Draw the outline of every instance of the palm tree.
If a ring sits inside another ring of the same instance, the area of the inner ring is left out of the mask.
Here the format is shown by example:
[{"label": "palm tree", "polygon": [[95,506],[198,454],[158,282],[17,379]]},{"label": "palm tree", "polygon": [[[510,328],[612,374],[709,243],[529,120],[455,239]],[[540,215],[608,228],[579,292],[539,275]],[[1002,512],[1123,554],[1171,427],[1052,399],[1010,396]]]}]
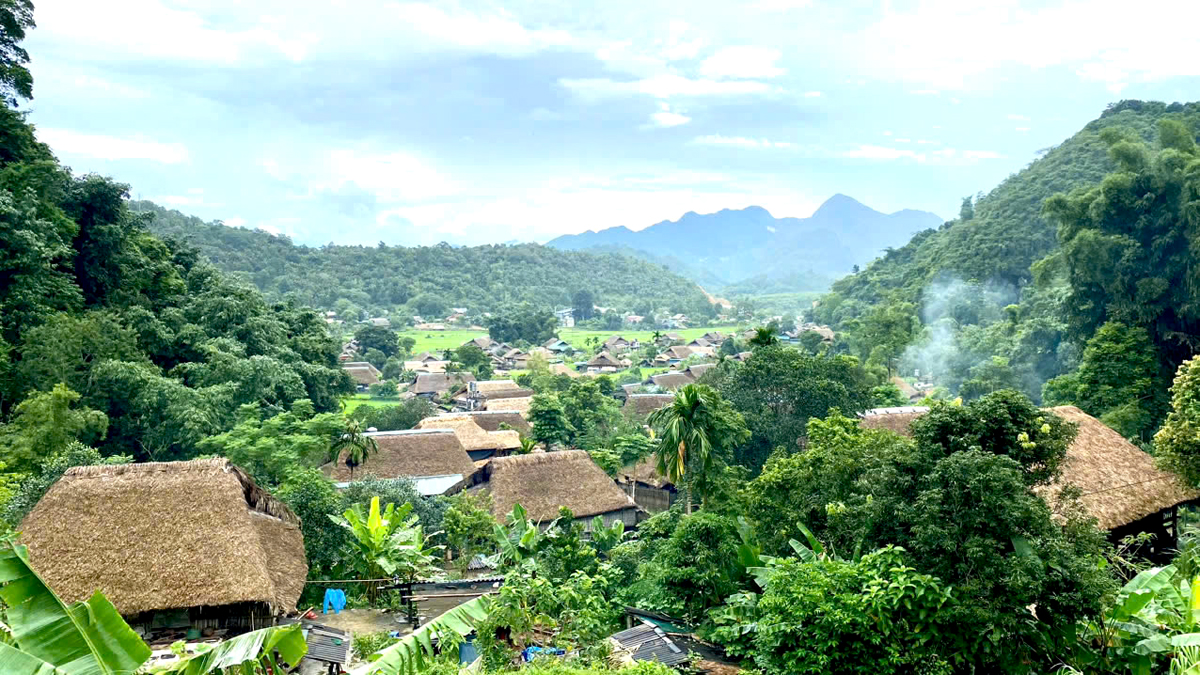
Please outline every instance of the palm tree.
[{"label": "palm tree", "polygon": [[[716,424],[714,417],[716,405],[714,391],[707,386],[690,384],[679,390],[672,404],[654,411],[647,420],[652,428],[661,430],[656,454],[659,472],[677,485],[682,485],[689,462],[704,477],[711,471],[713,462],[714,433]],[[691,495],[688,489],[685,508],[688,514],[692,513]]]},{"label": "palm tree", "polygon": [[652,335],[652,341],[656,344],[662,339],[663,335],[659,330],[655,330]]},{"label": "palm tree", "polygon": [[753,347],[765,347],[778,344],[778,329],[772,325],[762,327],[755,328],[755,335],[747,342]]},{"label": "palm tree", "polygon": [[374,438],[366,435],[363,431],[360,420],[352,418],[347,418],[344,432],[331,444],[330,451],[331,461],[336,462],[340,457],[343,450],[347,451],[345,462],[351,473],[351,480],[353,480],[353,473],[355,468],[365,462],[370,456],[378,451],[378,446]]}]

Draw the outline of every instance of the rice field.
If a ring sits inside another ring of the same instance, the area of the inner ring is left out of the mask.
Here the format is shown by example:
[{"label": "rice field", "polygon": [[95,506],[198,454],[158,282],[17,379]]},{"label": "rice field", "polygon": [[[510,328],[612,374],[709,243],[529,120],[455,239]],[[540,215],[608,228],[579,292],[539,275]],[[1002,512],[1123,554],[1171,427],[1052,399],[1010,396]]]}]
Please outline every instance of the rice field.
[{"label": "rice field", "polygon": [[[424,351],[441,352],[447,349],[453,349],[474,338],[487,335],[485,331],[456,330],[438,331],[422,331],[407,330],[399,332],[399,336],[413,338],[416,342],[413,351],[414,355]],[[579,349],[585,349],[587,340],[593,336],[601,342],[612,336],[619,335],[631,340],[636,338],[640,341],[650,340],[655,330],[619,330],[609,331],[563,328],[558,331],[559,337]],[[719,331],[728,333],[739,328],[733,325],[683,329],[669,331],[678,333],[688,341],[710,331]]]}]

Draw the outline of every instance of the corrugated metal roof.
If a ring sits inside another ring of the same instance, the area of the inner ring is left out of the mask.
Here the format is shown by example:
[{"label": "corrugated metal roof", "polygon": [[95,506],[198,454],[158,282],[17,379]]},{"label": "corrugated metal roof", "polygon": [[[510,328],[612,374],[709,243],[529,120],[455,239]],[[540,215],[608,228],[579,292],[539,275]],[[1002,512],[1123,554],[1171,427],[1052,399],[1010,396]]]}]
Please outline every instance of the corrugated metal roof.
[{"label": "corrugated metal roof", "polygon": [[642,621],[642,624],[613,635],[612,639],[617,642],[621,649],[629,651],[635,661],[657,661],[668,666],[673,666],[681,664],[687,661],[688,655],[661,629],[649,622]]},{"label": "corrugated metal roof", "polygon": [[351,639],[349,633],[338,629],[304,620],[290,619],[284,619],[281,623],[286,624],[299,622],[302,626],[308,649],[305,658],[345,666],[350,662]]}]

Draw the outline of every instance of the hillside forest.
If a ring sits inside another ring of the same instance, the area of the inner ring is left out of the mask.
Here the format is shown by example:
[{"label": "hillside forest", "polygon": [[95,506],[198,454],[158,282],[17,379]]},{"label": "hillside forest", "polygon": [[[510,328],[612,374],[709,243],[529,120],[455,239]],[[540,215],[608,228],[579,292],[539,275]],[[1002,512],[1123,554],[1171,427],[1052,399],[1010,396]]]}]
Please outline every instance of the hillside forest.
[{"label": "hillside forest", "polygon": [[[560,345],[559,306],[617,316],[687,313],[705,323],[720,311],[694,282],[655,263],[612,252],[572,252],[534,245],[467,247],[296,247],[287,238],[210,223],[129,198],[131,187],[112,177],[71,172],[38,137],[26,111],[34,90],[22,41],[35,24],[30,0],[0,1],[0,629],[0,672],[27,675],[158,673],[217,675],[336,671],[311,661],[339,651],[352,674],[692,675],[969,675],[978,674],[1179,675],[1200,672],[1200,363],[1200,283],[1192,263],[1200,249],[1200,105],[1123,101],[985,195],[964,199],[958,218],[914,236],[835,284],[801,319],[748,310],[722,334],[642,330],[643,343],[617,353],[617,330],[589,330],[584,344]],[[438,373],[407,370],[415,340],[375,317],[437,316],[459,308],[489,324],[419,364],[440,363]],[[123,611],[95,579],[129,579],[184,601]],[[254,563],[271,602],[237,595],[246,579],[202,578],[195,568],[222,570]],[[455,472],[384,471],[410,458],[433,462],[447,447]],[[511,349],[527,346],[523,366],[483,384]],[[631,629],[660,647],[649,656],[617,639]],[[213,626],[249,605],[268,607],[261,619]],[[388,436],[430,442],[407,456],[388,446]],[[84,592],[54,580],[73,559]],[[348,373],[369,371],[374,358],[384,380],[367,385]],[[320,627],[342,620],[352,627],[321,643]],[[169,491],[155,481],[193,470]],[[188,602],[205,592],[223,599],[206,606]],[[88,540],[56,533],[86,526]],[[462,438],[485,443],[471,456]],[[416,392],[418,380],[445,385]]]}]

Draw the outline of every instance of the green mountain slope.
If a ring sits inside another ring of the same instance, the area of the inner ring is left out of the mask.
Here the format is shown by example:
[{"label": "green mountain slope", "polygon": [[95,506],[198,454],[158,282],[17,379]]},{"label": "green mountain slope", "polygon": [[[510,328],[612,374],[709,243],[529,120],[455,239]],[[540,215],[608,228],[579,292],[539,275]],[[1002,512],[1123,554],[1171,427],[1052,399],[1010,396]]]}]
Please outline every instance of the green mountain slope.
[{"label": "green mountain slope", "polygon": [[1166,104],[1158,102],[1125,101],[1115,104],[1073,136],[1009,178],[975,203],[973,218],[949,221],[937,229],[917,233],[909,243],[875,260],[861,272],[839,280],[833,285],[834,299],[876,303],[897,290],[903,300],[918,301],[924,288],[938,276],[1021,288],[1031,279],[1030,265],[1057,248],[1056,228],[1041,215],[1042,203],[1052,195],[1097,183],[1113,166],[1099,135],[1105,128],[1122,126],[1138,131],[1147,141],[1152,140],[1157,121],[1165,115],[1200,119],[1200,104]]},{"label": "green mountain slope", "polygon": [[148,228],[156,234],[188,241],[220,269],[251,281],[269,298],[293,297],[305,305],[332,309],[342,300],[376,314],[382,310],[433,317],[443,316],[452,307],[466,307],[470,315],[494,310],[506,304],[528,302],[541,307],[569,306],[573,292],[590,289],[599,305],[648,313],[660,309],[708,316],[714,311],[697,285],[660,265],[613,253],[562,251],[533,244],[467,247],[369,247],[328,245],[317,249],[293,244],[288,238],[204,221],[145,201],[131,202],[131,209],[146,214]]}]

